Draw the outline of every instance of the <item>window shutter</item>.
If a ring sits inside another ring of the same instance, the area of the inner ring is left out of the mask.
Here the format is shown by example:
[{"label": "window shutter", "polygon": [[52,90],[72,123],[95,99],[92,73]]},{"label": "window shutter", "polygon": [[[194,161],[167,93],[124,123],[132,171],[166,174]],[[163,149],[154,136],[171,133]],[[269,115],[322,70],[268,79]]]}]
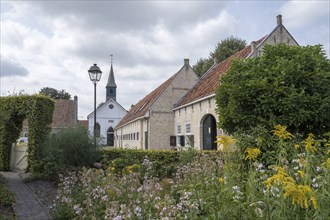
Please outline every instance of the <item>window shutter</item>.
[{"label": "window shutter", "polygon": [[185,146],[185,136],[180,136],[180,144],[181,146]]},{"label": "window shutter", "polygon": [[175,147],[176,145],[176,136],[170,136],[170,146],[171,146]]}]

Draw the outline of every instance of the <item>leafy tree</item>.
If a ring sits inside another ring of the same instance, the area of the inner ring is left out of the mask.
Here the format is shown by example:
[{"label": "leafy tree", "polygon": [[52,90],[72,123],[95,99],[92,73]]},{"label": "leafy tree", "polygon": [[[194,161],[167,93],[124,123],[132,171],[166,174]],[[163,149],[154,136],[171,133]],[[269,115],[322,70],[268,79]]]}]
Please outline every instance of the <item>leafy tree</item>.
[{"label": "leafy tree", "polygon": [[245,131],[258,126],[263,126],[271,131],[276,124],[280,124],[288,126],[288,130],[296,133],[305,134],[310,132],[321,134],[330,131],[330,61],[326,56],[324,51],[320,45],[301,47],[281,44],[276,46],[266,45],[262,56],[247,60],[236,60],[232,64],[226,75],[220,78],[220,85],[216,92],[217,112],[219,116],[219,127],[223,128],[226,132],[231,133],[238,131]]},{"label": "leafy tree", "polygon": [[214,59],[216,59],[218,63],[226,59],[237,52],[243,49],[246,45],[246,41],[239,38],[236,38],[232,36],[231,36],[227,38],[218,43],[213,52],[211,52],[209,58],[200,58],[197,62],[193,67],[197,75],[201,76],[206,72],[208,71],[210,67],[214,64]]},{"label": "leafy tree", "polygon": [[42,94],[51,98],[56,99],[64,99],[68,100],[71,99],[71,95],[69,93],[62,89],[63,90],[57,90],[53,88],[47,87],[42,88],[39,92],[39,94]]}]

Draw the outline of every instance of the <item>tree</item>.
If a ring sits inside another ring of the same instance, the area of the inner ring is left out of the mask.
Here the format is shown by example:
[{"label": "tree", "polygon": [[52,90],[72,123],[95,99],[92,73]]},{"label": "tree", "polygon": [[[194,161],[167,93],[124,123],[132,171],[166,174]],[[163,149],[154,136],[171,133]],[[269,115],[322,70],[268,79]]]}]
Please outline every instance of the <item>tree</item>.
[{"label": "tree", "polygon": [[57,90],[53,88],[47,87],[42,88],[39,92],[39,94],[41,94],[49,97],[55,99],[64,99],[68,100],[71,99],[71,95],[69,93],[62,89],[63,90]]},{"label": "tree", "polygon": [[247,60],[235,60],[226,74],[220,80],[220,85],[216,92],[217,112],[219,116],[219,126],[227,132],[232,133],[239,131],[246,131],[261,125],[268,129],[272,130],[275,125],[280,124],[288,126],[288,130],[296,133],[305,134],[311,132],[315,134],[322,134],[330,130],[330,61],[326,56],[324,51],[320,45],[301,47],[281,44],[276,46],[265,45],[262,56]]},{"label": "tree", "polygon": [[231,36],[227,38],[218,43],[213,52],[211,52],[209,58],[200,58],[194,66],[193,64],[193,68],[197,74],[197,75],[201,76],[206,72],[208,71],[210,67],[214,64],[214,59],[216,59],[218,63],[226,59],[237,52],[243,49],[246,45],[246,41],[239,38],[236,38],[232,36]]}]

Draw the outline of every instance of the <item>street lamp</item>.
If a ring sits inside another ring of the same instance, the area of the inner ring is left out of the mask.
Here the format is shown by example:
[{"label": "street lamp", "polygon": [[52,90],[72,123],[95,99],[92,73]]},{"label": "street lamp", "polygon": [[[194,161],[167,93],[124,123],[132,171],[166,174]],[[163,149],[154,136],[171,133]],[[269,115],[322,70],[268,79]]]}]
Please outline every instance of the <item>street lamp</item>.
[{"label": "street lamp", "polygon": [[98,66],[97,65],[97,64],[92,65],[88,71],[88,72],[90,79],[94,85],[94,127],[93,131],[94,143],[95,148],[96,146],[96,85],[98,81],[100,81],[102,73],[102,72]]}]

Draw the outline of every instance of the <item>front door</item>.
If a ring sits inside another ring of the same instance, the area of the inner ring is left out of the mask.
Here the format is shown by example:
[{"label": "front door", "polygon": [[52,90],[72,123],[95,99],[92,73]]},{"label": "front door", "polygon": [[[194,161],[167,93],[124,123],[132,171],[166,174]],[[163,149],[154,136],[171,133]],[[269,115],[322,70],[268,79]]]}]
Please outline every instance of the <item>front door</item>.
[{"label": "front door", "polygon": [[114,146],[114,129],[111,127],[110,127],[107,132],[107,146]]},{"label": "front door", "polygon": [[202,125],[203,132],[202,130],[203,140],[203,150],[216,150],[217,148],[217,144],[215,143],[216,139],[216,121],[213,115],[210,114],[206,116],[203,122],[203,127]]}]

